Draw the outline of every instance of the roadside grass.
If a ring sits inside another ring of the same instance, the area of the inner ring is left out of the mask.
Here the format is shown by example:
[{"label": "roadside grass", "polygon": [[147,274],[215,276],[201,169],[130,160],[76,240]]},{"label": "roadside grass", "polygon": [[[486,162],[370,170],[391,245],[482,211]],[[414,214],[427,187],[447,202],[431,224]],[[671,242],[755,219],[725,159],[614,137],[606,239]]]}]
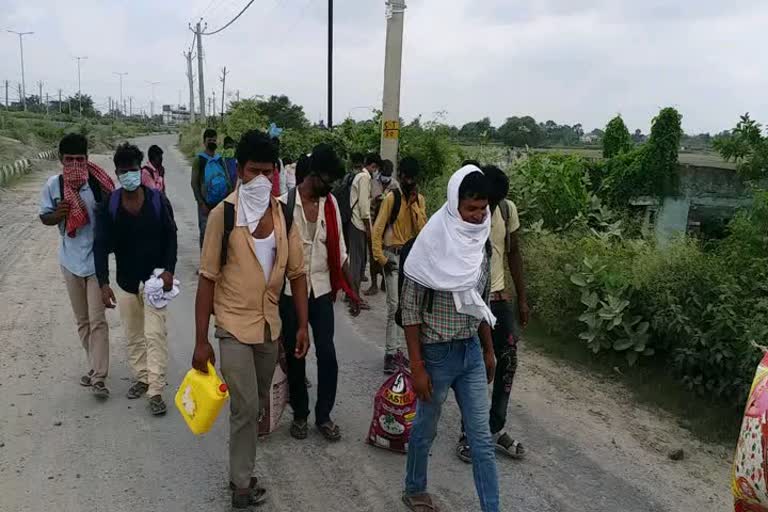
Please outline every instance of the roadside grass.
[{"label": "roadside grass", "polygon": [[673,379],[665,368],[641,363],[629,368],[623,356],[612,353],[594,354],[575,337],[568,339],[548,334],[540,322],[533,321],[526,330],[524,336],[526,346],[545,356],[565,362],[583,372],[598,375],[609,382],[623,385],[636,402],[652,408],[658,408],[676,417],[678,425],[688,430],[700,440],[732,448],[738,436],[744,404],[734,404],[697,395]]}]

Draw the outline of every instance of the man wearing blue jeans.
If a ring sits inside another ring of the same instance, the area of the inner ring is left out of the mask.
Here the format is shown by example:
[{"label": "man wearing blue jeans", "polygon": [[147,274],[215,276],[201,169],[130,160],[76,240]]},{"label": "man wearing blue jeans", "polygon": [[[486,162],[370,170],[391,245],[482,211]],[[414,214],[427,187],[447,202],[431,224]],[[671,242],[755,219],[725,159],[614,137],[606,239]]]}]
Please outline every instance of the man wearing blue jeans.
[{"label": "man wearing blue jeans", "polygon": [[489,307],[490,281],[490,260],[487,242],[490,233],[489,182],[475,165],[467,165],[456,172],[449,181],[447,202],[428,222],[415,241],[404,263],[404,280],[400,300],[402,324],[405,330],[415,391],[418,398],[416,417],[413,422],[408,450],[403,502],[414,512],[439,511],[427,489],[427,472],[430,449],[436,434],[442,406],[452,388],[455,392],[472,454],[474,480],[482,512],[499,512],[500,504],[494,445],[488,421],[488,385],[493,379],[496,364],[491,333],[496,320]]}]

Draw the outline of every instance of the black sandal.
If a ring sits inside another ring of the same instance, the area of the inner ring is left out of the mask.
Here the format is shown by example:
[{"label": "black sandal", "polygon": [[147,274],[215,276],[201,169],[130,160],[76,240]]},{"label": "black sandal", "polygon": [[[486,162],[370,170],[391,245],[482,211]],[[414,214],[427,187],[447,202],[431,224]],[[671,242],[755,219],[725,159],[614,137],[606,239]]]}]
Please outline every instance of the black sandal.
[{"label": "black sandal", "polygon": [[522,459],[526,456],[526,451],[523,445],[510,437],[507,433],[504,433],[496,440],[495,445],[496,449],[501,452],[514,459]]},{"label": "black sandal", "polygon": [[327,440],[331,442],[336,442],[341,439],[341,435],[339,427],[331,421],[321,424],[317,425],[317,429],[323,436]]},{"label": "black sandal", "polygon": [[308,424],[306,420],[294,420],[291,425],[290,430],[290,434],[294,439],[301,440],[305,440],[308,436]]}]

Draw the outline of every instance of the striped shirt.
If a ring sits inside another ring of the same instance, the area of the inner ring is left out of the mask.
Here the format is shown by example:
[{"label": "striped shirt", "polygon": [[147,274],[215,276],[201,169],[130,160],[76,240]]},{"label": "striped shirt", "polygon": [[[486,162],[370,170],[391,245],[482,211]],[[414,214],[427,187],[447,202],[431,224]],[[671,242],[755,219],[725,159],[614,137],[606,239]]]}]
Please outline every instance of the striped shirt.
[{"label": "striped shirt", "polygon": [[[460,313],[456,309],[452,292],[438,291],[432,291],[431,310],[429,304],[428,289],[405,276],[401,293],[400,300],[402,311],[402,322],[404,326],[420,325],[422,343],[440,343],[470,338],[476,336],[481,320],[475,317]],[[489,261],[486,255],[483,261],[481,274],[477,284],[476,289],[488,304],[490,293],[490,268]]]}]

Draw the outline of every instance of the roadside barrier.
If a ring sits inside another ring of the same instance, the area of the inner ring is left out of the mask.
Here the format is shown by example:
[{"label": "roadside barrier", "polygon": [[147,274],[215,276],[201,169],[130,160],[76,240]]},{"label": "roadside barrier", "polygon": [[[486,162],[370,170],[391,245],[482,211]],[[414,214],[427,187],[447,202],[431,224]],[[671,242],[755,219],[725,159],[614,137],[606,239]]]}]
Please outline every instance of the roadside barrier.
[{"label": "roadside barrier", "polygon": [[[4,186],[14,179],[22,176],[30,171],[32,167],[32,159],[24,158],[9,164],[0,165],[0,186]],[[57,156],[56,151],[44,151],[37,154],[36,160],[55,160]]]}]

